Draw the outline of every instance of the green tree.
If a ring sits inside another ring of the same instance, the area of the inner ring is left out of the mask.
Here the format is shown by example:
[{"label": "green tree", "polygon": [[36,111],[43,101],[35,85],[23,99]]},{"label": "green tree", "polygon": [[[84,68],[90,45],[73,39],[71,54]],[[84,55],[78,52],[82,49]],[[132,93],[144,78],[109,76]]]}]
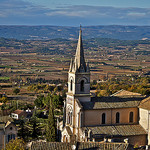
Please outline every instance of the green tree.
[{"label": "green tree", "polygon": [[16,88],[13,90],[13,93],[17,95],[20,91],[20,89]]},{"label": "green tree", "polygon": [[37,123],[37,118],[36,117],[32,117],[30,121],[30,128],[32,129],[31,133],[31,137],[35,139],[39,137],[38,136],[40,133],[41,128],[40,127],[38,121]]},{"label": "green tree", "polygon": [[58,92],[58,88],[57,85],[54,89],[54,93],[57,93]]},{"label": "green tree", "polygon": [[8,100],[9,99],[5,96],[3,96],[0,100],[2,103],[6,104]]},{"label": "green tree", "polygon": [[57,108],[60,103],[60,95],[53,95],[52,101],[54,108]]},{"label": "green tree", "polygon": [[50,97],[49,102],[49,111],[48,120],[46,128],[46,140],[49,142],[55,142],[56,140],[56,128],[54,116],[54,109],[52,101],[53,101],[53,95],[51,94],[49,94],[49,99]]},{"label": "green tree", "polygon": [[5,150],[25,150],[25,144],[23,140],[21,139],[16,139],[14,140],[10,140],[8,144],[6,144],[6,146]]},{"label": "green tree", "polygon": [[20,120],[20,125],[18,133],[19,136],[21,136],[21,138],[25,139],[26,132],[25,131],[25,123],[23,119]]},{"label": "green tree", "polygon": [[4,111],[6,108],[6,104],[4,103],[1,107],[2,113],[2,117],[4,115]]},{"label": "green tree", "polygon": [[53,92],[52,96],[50,92],[48,95],[48,96],[43,98],[44,107],[45,106],[49,107],[49,105],[51,97],[52,97],[52,102],[54,109],[58,107],[62,102],[60,101],[63,101],[61,96],[59,95],[54,94]]},{"label": "green tree", "polygon": [[44,96],[45,95],[38,95],[34,102],[34,104],[38,107],[42,108],[44,104],[43,102]]}]

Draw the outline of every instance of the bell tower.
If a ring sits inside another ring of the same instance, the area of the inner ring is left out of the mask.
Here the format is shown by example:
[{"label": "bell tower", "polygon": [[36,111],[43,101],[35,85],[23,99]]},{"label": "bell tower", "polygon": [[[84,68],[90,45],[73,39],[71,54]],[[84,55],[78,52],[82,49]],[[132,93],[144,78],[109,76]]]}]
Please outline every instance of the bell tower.
[{"label": "bell tower", "polygon": [[90,71],[89,64],[85,62],[84,56],[84,52],[82,40],[82,32],[81,27],[80,25],[79,37],[76,51],[75,58],[73,61],[71,58],[70,69],[69,67],[68,78],[68,90],[67,97],[72,97],[73,99],[77,99],[81,102],[85,102],[90,101]]},{"label": "bell tower", "polygon": [[[65,138],[68,137],[69,141],[71,141],[71,137],[72,135],[76,137],[76,140],[79,140],[79,135],[78,137],[80,130],[79,130],[83,125],[84,121],[83,120],[84,113],[82,109],[82,104],[80,103],[88,102],[91,100],[90,93],[90,71],[89,64],[85,62],[84,56],[84,52],[82,40],[82,31],[80,26],[79,37],[76,52],[74,60],[71,59],[70,68],[69,67],[68,78],[68,90],[67,94],[66,101],[64,104],[64,109],[63,126],[62,137],[63,137],[62,141],[66,141]],[[67,135],[71,132],[71,136]]]}]

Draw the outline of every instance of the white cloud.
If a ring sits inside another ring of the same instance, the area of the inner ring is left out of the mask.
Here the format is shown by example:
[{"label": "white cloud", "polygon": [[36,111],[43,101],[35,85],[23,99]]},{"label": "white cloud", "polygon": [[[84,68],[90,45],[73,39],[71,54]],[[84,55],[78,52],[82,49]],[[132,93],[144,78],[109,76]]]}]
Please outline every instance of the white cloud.
[{"label": "white cloud", "polygon": [[95,6],[79,5],[64,7],[59,7],[55,9],[51,9],[40,6],[34,5],[31,3],[20,0],[1,0],[0,7],[0,23],[3,24],[7,23],[11,24],[12,19],[13,23],[18,22],[21,24],[42,24],[50,24],[63,25],[80,24],[80,22],[83,22],[88,25],[101,24],[135,24],[140,25],[142,24],[147,25],[149,23],[150,17],[150,9],[146,8],[122,8]]},{"label": "white cloud", "polygon": [[22,1],[23,0],[1,0],[0,9],[0,14],[2,14],[6,17],[7,15],[8,17],[13,15],[22,16],[29,16],[38,15],[40,12],[41,14],[46,13],[44,12],[48,10],[47,9],[39,6],[35,6],[31,3]]},{"label": "white cloud", "polygon": [[52,10],[49,10],[51,11],[45,14],[48,16],[55,16],[59,15],[73,17],[85,17],[96,16],[96,15],[98,16],[105,17],[107,16],[107,12],[104,12],[102,7],[101,11],[99,7],[87,6],[70,6],[68,7],[63,7]]},{"label": "white cloud", "polygon": [[135,12],[131,12],[126,15],[130,16],[137,17],[142,17],[146,15],[146,13]]}]

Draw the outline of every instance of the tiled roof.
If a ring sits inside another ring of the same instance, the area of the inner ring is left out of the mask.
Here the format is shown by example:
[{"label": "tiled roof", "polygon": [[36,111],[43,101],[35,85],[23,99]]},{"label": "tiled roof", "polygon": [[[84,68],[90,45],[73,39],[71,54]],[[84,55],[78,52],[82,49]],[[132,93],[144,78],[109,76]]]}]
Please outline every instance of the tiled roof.
[{"label": "tiled roof", "polygon": [[72,150],[71,145],[70,143],[66,143],[56,142],[33,142],[31,146],[31,150]]},{"label": "tiled roof", "polygon": [[0,123],[6,123],[8,121],[12,122],[13,120],[11,117],[7,116],[1,116],[0,119]]},{"label": "tiled roof", "polygon": [[83,107],[84,110],[99,109],[117,108],[128,108],[137,107],[144,98],[143,96],[112,96],[108,97],[91,97],[91,101],[89,102],[87,102],[81,103]]},{"label": "tiled roof", "polygon": [[108,143],[94,142],[83,142],[78,144],[78,148],[76,149],[81,150],[112,150],[110,149],[119,150],[127,150],[128,146],[128,144],[124,143]]},{"label": "tiled roof", "polygon": [[145,99],[141,101],[141,102],[139,106],[139,108],[141,108],[145,109],[150,110],[150,97],[149,97]]},{"label": "tiled roof", "polygon": [[16,114],[20,114],[24,112],[23,110],[16,110],[12,113]]},{"label": "tiled roof", "polygon": [[4,129],[5,125],[5,123],[0,123],[0,130],[3,129]]},{"label": "tiled roof", "polygon": [[141,125],[112,125],[108,126],[104,126],[88,127],[83,127],[83,130],[91,130],[93,135],[97,136],[104,135],[113,136],[111,135],[116,136],[128,136],[139,135],[143,135],[147,134],[147,133]]},{"label": "tiled roof", "polygon": [[123,90],[120,90],[112,95],[113,96],[125,96],[130,95],[128,96],[138,95],[136,96],[140,95],[138,96],[142,95],[140,93],[136,93],[128,91],[121,89]]},{"label": "tiled roof", "polygon": [[[74,144],[76,148],[76,150],[86,150],[90,149],[93,150],[106,149],[111,148],[117,150],[126,150],[128,148],[128,144],[124,143],[110,143],[94,142],[79,142]],[[73,145],[70,143],[54,142],[33,142],[31,146],[31,150],[73,150]]]},{"label": "tiled roof", "polygon": [[0,129],[4,129],[4,126],[6,128],[9,124],[13,122],[13,119],[11,117],[7,116],[1,116],[0,119]]}]

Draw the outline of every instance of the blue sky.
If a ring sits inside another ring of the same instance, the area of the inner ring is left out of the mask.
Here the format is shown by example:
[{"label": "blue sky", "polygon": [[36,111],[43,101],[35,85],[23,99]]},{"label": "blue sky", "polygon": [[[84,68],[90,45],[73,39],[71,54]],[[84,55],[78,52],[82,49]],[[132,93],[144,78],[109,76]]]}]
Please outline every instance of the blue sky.
[{"label": "blue sky", "polygon": [[47,25],[70,26],[79,26],[80,22],[83,26],[98,25],[150,25],[150,0],[0,0],[0,25]]},{"label": "blue sky", "polygon": [[38,5],[42,5],[47,7],[50,8],[55,8],[61,6],[66,6],[77,5],[81,5],[98,6],[104,6],[121,7],[140,7],[145,8],[150,7],[150,1],[148,0],[23,0],[26,1],[31,2]]}]

